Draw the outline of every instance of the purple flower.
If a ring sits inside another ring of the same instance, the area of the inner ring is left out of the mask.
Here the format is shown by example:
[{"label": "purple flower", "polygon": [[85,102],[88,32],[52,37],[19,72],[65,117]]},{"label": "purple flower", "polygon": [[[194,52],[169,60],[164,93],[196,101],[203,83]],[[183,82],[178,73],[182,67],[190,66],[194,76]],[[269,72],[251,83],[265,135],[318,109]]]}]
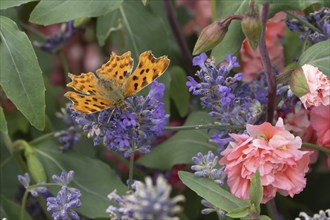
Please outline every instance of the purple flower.
[{"label": "purple flower", "polygon": [[212,204],[206,200],[204,199],[202,199],[201,202],[201,204],[205,206],[207,208],[205,208],[200,212],[204,215],[211,214],[209,213],[215,212],[221,217],[225,217],[225,216],[227,212],[216,207]]},{"label": "purple flower", "polygon": [[198,66],[203,69],[205,68],[205,62],[207,59],[207,55],[205,53],[201,53],[200,55],[194,57],[192,61],[194,66]]},{"label": "purple flower", "polygon": [[32,194],[32,196],[36,197],[40,194],[38,193],[46,193],[48,191],[47,188],[43,187],[37,187],[37,185],[41,184],[41,185],[45,183],[41,182],[36,185],[30,187],[30,177],[28,173],[23,174],[25,175],[19,175],[17,176],[19,181],[24,187],[26,189]]},{"label": "purple flower", "polygon": [[80,199],[81,195],[80,191],[76,189],[77,190],[71,191],[68,187],[64,186],[63,185],[61,189],[58,193],[56,197],[48,197],[47,200],[47,211],[51,212],[54,220],[62,220],[80,219],[80,218],[75,210],[72,209],[77,208],[81,207],[81,203]]},{"label": "purple flower", "polygon": [[[257,95],[261,96],[267,94],[267,92],[263,86],[263,92],[259,91],[256,95],[251,92],[252,88],[249,90],[245,89],[250,85],[244,84],[244,88],[240,87],[239,86],[243,78],[241,73],[238,73],[233,76],[228,76],[232,69],[240,66],[237,62],[237,58],[228,54],[226,58],[226,63],[217,68],[214,61],[200,58],[196,60],[206,60],[204,69],[197,71],[196,76],[200,79],[200,83],[197,83],[192,77],[188,77],[188,80],[186,84],[189,88],[189,91],[196,95],[200,95],[201,105],[206,108],[210,109],[209,115],[215,118],[221,124],[245,125],[247,123],[255,123],[257,119],[259,119],[261,112],[250,112],[256,108],[256,107],[261,105],[260,100],[255,100]],[[261,85],[257,88],[261,90]]]},{"label": "purple flower", "polygon": [[191,160],[196,164],[191,166],[191,169],[195,171],[194,175],[200,177],[206,177],[212,179],[216,183],[219,185],[223,185],[226,175],[223,171],[224,167],[219,168],[221,169],[215,168],[218,163],[219,159],[218,157],[214,155],[211,151],[208,151],[208,154],[204,155],[200,152],[195,156]]},{"label": "purple flower", "polygon": [[200,84],[196,82],[194,78],[190,76],[187,77],[188,81],[186,82],[186,86],[189,87],[189,92],[191,92],[195,95],[198,95],[198,92],[195,91],[201,88],[201,85]]},{"label": "purple flower", "polygon": [[72,170],[67,173],[64,171],[63,170],[60,176],[54,175],[53,174],[52,178],[55,183],[62,185],[60,186],[66,186],[73,180],[74,174],[74,170],[73,172]]},{"label": "purple flower", "polygon": [[109,199],[117,203],[119,207],[113,206],[109,206],[106,212],[110,214],[111,219],[152,219],[156,220],[171,219],[178,219],[174,216],[180,211],[181,211],[181,207],[176,204],[179,202],[184,201],[184,197],[181,194],[173,198],[169,198],[171,189],[171,187],[162,176],[158,176],[155,184],[153,184],[152,180],[149,176],[145,179],[145,183],[139,181],[135,181],[132,185],[133,191],[128,194],[124,196],[119,196],[115,190],[107,196]]},{"label": "purple flower", "polygon": [[[73,33],[78,29],[74,28],[74,23],[73,21],[69,21],[66,23],[62,25],[61,31],[47,38],[45,42],[42,43],[38,42],[34,42],[34,44],[42,50],[46,52],[53,53],[55,53],[58,48],[63,44],[69,40],[73,34]],[[66,30],[64,32],[63,30],[66,26]]]},{"label": "purple flower", "polygon": [[286,21],[288,28],[292,31],[297,31],[301,33],[300,37],[303,42],[306,38],[307,39],[313,44],[330,39],[330,9],[324,7],[319,10],[304,16],[304,17],[301,18],[304,19],[315,27],[319,31],[315,31],[315,29],[312,29],[307,26],[303,23],[294,18],[293,19],[289,19]]},{"label": "purple flower", "polygon": [[72,115],[76,123],[82,125],[82,129],[86,132],[89,138],[94,137],[94,146],[103,143],[110,150],[118,152],[125,157],[129,157],[133,151],[138,151],[141,153],[149,153],[151,148],[150,144],[156,137],[162,134],[168,118],[170,116],[165,113],[163,100],[162,99],[165,88],[163,84],[154,81],[150,86],[151,87],[149,93],[146,97],[140,96],[132,96],[127,98],[124,104],[124,108],[107,109],[93,114],[80,114],[76,112]]},{"label": "purple flower", "polygon": [[62,119],[69,127],[67,130],[63,130],[58,132],[56,132],[54,136],[58,138],[59,142],[61,143],[60,150],[61,151],[63,152],[68,150],[72,148],[76,142],[80,140],[81,137],[79,131],[81,129],[80,126],[75,123],[71,116],[73,114],[74,114],[72,109],[70,108],[70,104],[66,104],[66,108],[62,108],[61,111],[56,113],[56,116]]}]

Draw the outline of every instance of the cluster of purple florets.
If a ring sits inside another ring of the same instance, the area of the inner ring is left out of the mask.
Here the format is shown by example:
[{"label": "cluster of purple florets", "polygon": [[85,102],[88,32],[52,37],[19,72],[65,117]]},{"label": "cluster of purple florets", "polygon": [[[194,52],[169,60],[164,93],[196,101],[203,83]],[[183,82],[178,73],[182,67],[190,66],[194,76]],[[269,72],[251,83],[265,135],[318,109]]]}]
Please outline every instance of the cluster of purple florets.
[{"label": "cluster of purple florets", "polygon": [[[226,60],[219,68],[216,65],[214,60],[208,59],[206,54],[203,53],[193,58],[193,64],[202,68],[195,74],[199,81],[198,83],[193,77],[188,76],[188,81],[186,84],[192,94],[200,96],[201,106],[210,110],[209,115],[216,119],[217,123],[224,125],[240,125],[244,126],[248,123],[253,124],[260,120],[267,101],[267,94],[266,83],[264,79],[259,80],[252,83],[248,84],[242,82],[243,78],[242,73],[231,74],[231,72],[235,67],[239,67],[236,56],[227,55]],[[218,144],[221,151],[224,147],[231,140],[227,135],[230,130],[224,131],[220,130],[211,135],[211,141]]]},{"label": "cluster of purple florets", "polygon": [[79,141],[81,137],[80,132],[81,126],[77,125],[74,121],[71,115],[74,114],[74,110],[71,109],[69,104],[65,107],[67,108],[62,108],[61,111],[56,113],[56,116],[62,119],[63,121],[68,127],[66,130],[62,130],[58,132],[55,133],[55,137],[57,137],[61,145],[60,147],[60,151],[64,152],[65,151],[71,149],[77,141]]},{"label": "cluster of purple florets", "polygon": [[39,47],[42,50],[46,52],[53,53],[57,52],[56,51],[60,46],[68,41],[76,30],[78,29],[74,28],[74,21],[72,20],[64,24],[63,23],[62,29],[65,29],[51,36],[46,38],[45,42],[42,43],[38,42],[34,42],[35,46]]},{"label": "cluster of purple florets", "polygon": [[242,85],[243,78],[242,73],[237,73],[232,76],[230,75],[230,71],[234,68],[239,66],[235,56],[228,55],[226,58],[226,63],[221,65],[219,69],[216,66],[214,60],[208,59],[205,53],[202,54],[193,58],[193,65],[198,65],[201,69],[195,74],[199,80],[199,83],[192,77],[188,75],[188,81],[186,84],[189,88],[189,90],[192,94],[201,96],[200,100],[203,107],[210,109],[209,115],[216,119],[220,123],[224,125],[228,124],[233,125],[244,125],[247,123],[253,123],[257,121],[262,112],[261,106],[267,101],[266,93],[261,91],[264,91],[264,86],[261,90],[261,86],[256,84],[251,84]]},{"label": "cluster of purple florets", "polygon": [[[78,208],[82,205],[80,200],[81,194],[79,190],[75,188],[67,186],[72,181],[74,176],[74,172],[70,170],[67,174],[64,170],[60,176],[53,175],[52,180],[61,187],[60,191],[57,193],[56,197],[47,197],[47,210],[51,213],[54,220],[60,220],[65,219],[69,220],[72,219],[79,220],[80,218],[76,211],[73,209]],[[45,183],[39,183],[36,185],[30,185],[30,176],[27,172],[23,175],[18,175],[18,180],[24,187],[27,190],[33,195],[31,196],[37,197],[40,193],[44,193],[48,192],[47,188],[37,185],[42,185]]]},{"label": "cluster of purple florets", "polygon": [[162,134],[167,121],[168,116],[165,112],[162,100],[165,88],[164,85],[155,81],[150,86],[150,90],[148,96],[135,96],[129,97],[125,100],[124,107],[120,108],[107,109],[93,114],[80,114],[76,112],[73,112],[72,116],[77,124],[82,126],[82,129],[86,132],[88,137],[94,137],[94,146],[102,143],[110,150],[118,152],[125,157],[129,157],[133,151],[138,151],[145,154],[150,152],[151,148],[150,144],[154,138]]},{"label": "cluster of purple florets", "polygon": [[313,44],[330,39],[330,9],[325,7],[324,7],[319,10],[304,16],[304,17],[301,18],[304,19],[309,23],[315,27],[318,31],[315,31],[315,29],[312,29],[301,22],[294,18],[293,19],[289,19],[286,21],[288,28],[292,31],[297,31],[301,33],[300,37],[303,42],[307,39]]},{"label": "cluster of purple florets", "polygon": [[110,218],[114,220],[120,220],[124,219],[131,220],[138,219],[142,219],[165,220],[163,219],[173,220],[180,219],[175,215],[183,209],[177,203],[185,200],[184,195],[178,195],[173,198],[170,198],[171,187],[162,176],[158,176],[154,184],[150,177],[145,177],[145,182],[135,181],[132,185],[132,191],[127,194],[123,196],[117,195],[116,189],[108,195],[109,199],[117,204],[117,206],[110,205],[106,211],[106,212],[110,214]]}]

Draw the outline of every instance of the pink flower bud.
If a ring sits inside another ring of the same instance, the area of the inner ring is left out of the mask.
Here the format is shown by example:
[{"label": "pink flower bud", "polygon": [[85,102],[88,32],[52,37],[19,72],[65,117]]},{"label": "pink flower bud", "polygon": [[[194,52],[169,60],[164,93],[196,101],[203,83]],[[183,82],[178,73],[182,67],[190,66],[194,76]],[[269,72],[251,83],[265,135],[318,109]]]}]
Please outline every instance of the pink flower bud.
[{"label": "pink flower bud", "polygon": [[298,97],[300,97],[308,93],[309,91],[308,85],[302,67],[298,67],[291,72],[290,79],[290,88],[294,94]]},{"label": "pink flower bud", "polygon": [[[304,64],[300,69],[299,74],[296,78],[302,78],[299,76],[303,73],[306,83],[308,87],[308,91],[305,95],[303,92],[297,94],[294,92],[300,99],[306,109],[307,108],[313,106],[317,106],[322,105],[326,106],[330,104],[330,82],[325,74],[322,73],[318,68],[308,64]],[[290,85],[291,89],[298,86],[301,87],[305,87],[303,78],[299,80],[293,81]]]}]

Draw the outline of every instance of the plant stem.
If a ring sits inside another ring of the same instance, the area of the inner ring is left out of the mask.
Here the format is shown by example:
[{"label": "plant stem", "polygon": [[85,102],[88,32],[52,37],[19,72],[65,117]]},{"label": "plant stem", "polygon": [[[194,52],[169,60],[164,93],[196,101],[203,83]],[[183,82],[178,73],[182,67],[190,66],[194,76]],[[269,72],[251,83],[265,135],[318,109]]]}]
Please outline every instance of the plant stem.
[{"label": "plant stem", "polygon": [[6,147],[10,153],[11,154],[13,154],[14,150],[13,148],[13,144],[9,136],[8,135],[8,134],[1,132],[0,131],[2,139]]},{"label": "plant stem", "polygon": [[278,220],[279,218],[279,217],[275,201],[276,200],[272,199],[266,204],[268,214],[272,220]]},{"label": "plant stem", "polygon": [[39,144],[49,138],[54,136],[56,133],[57,132],[52,132],[48,133],[44,135],[38,137],[29,142],[30,145],[35,145]]},{"label": "plant stem", "polygon": [[211,4],[212,10],[212,20],[213,22],[217,20],[216,7],[216,0],[211,0],[211,2],[212,6]]},{"label": "plant stem", "polygon": [[59,50],[57,53],[61,62],[63,69],[65,80],[66,83],[70,82],[69,81],[68,75],[69,71],[69,69],[67,61],[64,54],[62,50]]},{"label": "plant stem", "polygon": [[132,151],[130,156],[129,171],[129,175],[128,188],[129,192],[132,188],[133,174],[134,166],[134,162],[135,148],[135,144],[133,144],[132,147]]},{"label": "plant stem", "polygon": [[307,143],[302,143],[302,146],[316,150],[326,153],[328,155],[330,155],[330,150],[326,148],[315,144]]},{"label": "plant stem", "polygon": [[245,130],[245,127],[241,126],[231,125],[223,125],[211,124],[208,124],[204,125],[196,125],[178,126],[165,126],[165,130],[172,130],[176,131],[183,130],[192,130],[207,129],[211,129],[228,130]]},{"label": "plant stem", "polygon": [[193,74],[192,60],[192,56],[190,51],[185,40],[178,23],[176,17],[175,18],[173,7],[170,0],[164,0],[164,3],[167,16],[168,19],[173,33],[179,47],[180,47],[181,53],[182,54],[186,64],[187,69],[190,74]]},{"label": "plant stem", "polygon": [[267,78],[268,86],[268,100],[267,111],[266,120],[270,123],[274,122],[273,121],[275,107],[276,89],[276,80],[275,75],[273,72],[268,52],[266,46],[266,29],[267,17],[269,9],[269,3],[263,3],[261,7],[261,12],[262,32],[261,37],[259,43],[259,49],[261,57],[262,62],[264,67]]},{"label": "plant stem", "polygon": [[26,189],[23,196],[22,200],[22,204],[20,216],[20,220],[24,220],[24,212],[25,208],[28,195],[29,191]]}]

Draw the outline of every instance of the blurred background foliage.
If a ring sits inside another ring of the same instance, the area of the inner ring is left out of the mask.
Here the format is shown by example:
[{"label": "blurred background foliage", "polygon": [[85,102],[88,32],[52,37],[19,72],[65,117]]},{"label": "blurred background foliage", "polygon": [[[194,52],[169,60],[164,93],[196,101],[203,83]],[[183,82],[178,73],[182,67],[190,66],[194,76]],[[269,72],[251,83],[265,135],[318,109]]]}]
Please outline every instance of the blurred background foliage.
[{"label": "blurred background foliage", "polygon": [[[198,104],[198,100],[190,96],[186,84],[186,76],[193,75],[197,69],[192,66],[192,52],[196,41],[202,29],[216,19],[229,15],[244,14],[247,10],[249,0],[223,1],[156,0],[132,1],[128,0],[100,1],[87,0],[81,1],[56,1],[2,0],[0,4],[1,22],[0,66],[1,76],[1,131],[7,132],[12,141],[23,139],[30,143],[34,150],[34,154],[42,164],[48,180],[55,174],[59,174],[61,170],[74,170],[76,174],[74,185],[81,190],[83,207],[78,210],[79,214],[92,219],[103,219],[109,216],[104,212],[110,203],[105,196],[116,188],[122,194],[125,190],[128,161],[101,146],[93,147],[91,141],[84,137],[69,151],[62,154],[59,150],[60,144],[54,136],[56,132],[66,128],[66,124],[55,115],[69,101],[63,96],[68,80],[67,72],[78,74],[95,70],[107,61],[112,51],[121,54],[129,50],[136,64],[140,53],[150,49],[156,56],[167,55],[171,61],[169,69],[158,81],[163,82],[166,86],[164,99],[166,112],[170,114],[169,125],[186,125],[205,124],[213,120]],[[191,158],[198,152],[206,153],[209,149],[214,151],[218,148],[208,140],[213,130],[189,130],[176,132],[167,132],[158,141],[150,154],[138,157],[134,178],[141,179],[147,175],[153,176],[163,172],[175,189],[173,193],[182,193],[187,198],[180,219],[215,219],[216,215],[201,216],[200,211],[202,207],[199,196],[184,185],[178,178],[178,170],[190,170]],[[329,170],[314,163],[311,173],[307,175],[308,184],[304,192],[292,198],[277,196],[276,201],[283,219],[293,219],[302,210],[308,213],[314,213],[330,207]],[[19,186],[17,175],[27,171],[23,151],[9,152],[5,146],[8,141],[1,135],[1,203],[0,216],[15,216],[22,197],[23,188]],[[228,53],[238,56],[244,38],[239,21],[233,21],[224,40],[209,53],[214,56],[217,62],[222,61]],[[284,48],[284,60],[285,66],[298,59],[303,46],[299,40],[299,34],[286,30],[285,35],[280,40]],[[327,1],[318,1],[271,1],[271,17],[281,10],[295,10],[302,11],[312,4],[330,5]],[[43,204],[42,200],[30,198],[27,205],[28,210],[33,219],[41,219],[46,216],[39,207],[38,203]],[[72,33],[66,38],[69,26],[69,21],[73,21]],[[11,57],[4,55],[9,51],[13,52]],[[148,89],[144,89],[140,94],[146,94]],[[257,0],[256,5],[266,1]],[[267,208],[263,207],[264,214]]]}]

